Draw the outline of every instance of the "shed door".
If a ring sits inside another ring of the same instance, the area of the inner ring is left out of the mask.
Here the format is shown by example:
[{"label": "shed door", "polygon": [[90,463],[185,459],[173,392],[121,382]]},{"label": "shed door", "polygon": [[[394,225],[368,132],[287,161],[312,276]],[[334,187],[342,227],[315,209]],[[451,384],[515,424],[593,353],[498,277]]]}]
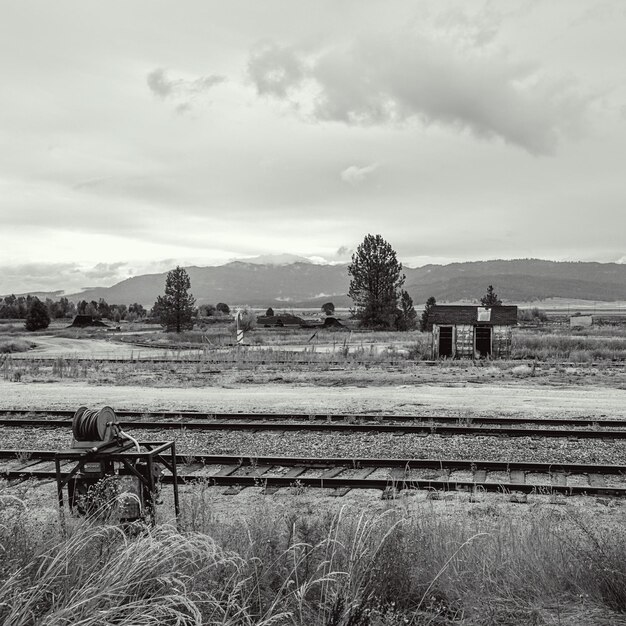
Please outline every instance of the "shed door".
[{"label": "shed door", "polygon": [[453,357],[453,330],[452,326],[440,326],[439,341],[439,357]]},{"label": "shed door", "polygon": [[476,355],[480,357],[486,357],[491,355],[492,351],[492,346],[491,327],[487,326],[477,326],[475,335],[476,339]]}]

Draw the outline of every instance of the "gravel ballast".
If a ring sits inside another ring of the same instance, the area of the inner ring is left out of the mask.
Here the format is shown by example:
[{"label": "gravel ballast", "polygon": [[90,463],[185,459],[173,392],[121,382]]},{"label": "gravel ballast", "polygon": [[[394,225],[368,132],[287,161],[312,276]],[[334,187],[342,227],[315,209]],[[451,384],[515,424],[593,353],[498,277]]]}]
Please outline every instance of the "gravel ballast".
[{"label": "gravel ballast", "polygon": [[[175,440],[178,453],[198,453],[240,455],[244,457],[268,456],[337,457],[357,458],[363,457],[403,458],[470,459],[505,461],[532,461],[550,463],[577,463],[626,464],[626,441],[582,440],[571,441],[566,438],[533,439],[524,437],[511,438],[486,436],[394,435],[390,433],[351,433],[289,432],[213,431],[209,432],[189,431],[147,431],[129,429],[129,434],[144,440],[160,441]],[[63,428],[0,428],[2,449],[33,449],[56,450],[69,448],[72,440],[71,430]]]}]

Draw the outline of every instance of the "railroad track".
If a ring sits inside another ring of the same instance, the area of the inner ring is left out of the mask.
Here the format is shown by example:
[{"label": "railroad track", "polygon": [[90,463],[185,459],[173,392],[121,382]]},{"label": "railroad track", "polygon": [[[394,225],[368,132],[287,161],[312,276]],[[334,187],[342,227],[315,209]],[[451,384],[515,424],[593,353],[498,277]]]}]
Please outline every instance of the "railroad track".
[{"label": "railroad track", "polygon": [[[274,413],[147,412],[126,410],[116,410],[117,417],[124,419],[123,427],[142,430],[197,430],[201,431],[222,430],[358,432],[387,432],[395,434],[421,434],[526,437],[556,437],[605,439],[609,440],[626,439],[626,419],[498,417],[482,417],[468,418],[448,416],[373,415]],[[74,411],[64,410],[0,410],[0,427],[20,428],[31,427],[38,428],[71,427]]]},{"label": "railroad track", "polygon": [[[424,360],[420,361],[409,359],[398,359],[391,361],[365,360],[354,360],[348,359],[327,361],[319,358],[323,353],[313,353],[316,357],[309,359],[209,359],[192,355],[186,358],[178,358],[163,356],[141,356],[141,348],[137,348],[137,356],[129,357],[98,357],[69,355],[33,356],[26,353],[18,353],[10,355],[12,363],[25,362],[31,364],[51,364],[60,360],[70,363],[153,363],[176,364],[198,364],[210,366],[250,366],[267,365],[286,366],[290,365],[301,366],[355,366],[372,367],[437,366],[441,361]],[[537,370],[556,366],[565,367],[575,367],[587,369],[594,368],[624,368],[625,360],[591,362],[587,363],[568,362],[558,363],[535,362],[531,360],[515,360],[510,362],[519,365],[536,365]],[[174,349],[169,349],[170,352],[180,352]],[[467,365],[472,362],[468,360]]]},{"label": "railroad track", "polygon": [[[231,455],[177,455],[179,484],[206,481],[213,485],[231,487],[232,493],[249,486],[262,486],[267,494],[284,487],[330,488],[335,490],[334,495],[343,495],[351,489],[379,489],[387,493],[410,489],[424,489],[436,492],[474,491],[478,490],[508,493],[514,492],[548,494],[583,495],[626,497],[626,465],[576,464],[552,464],[533,462],[510,462],[452,459],[322,458],[267,456],[250,458]],[[29,479],[54,480],[56,475],[54,465],[55,452],[36,450],[0,450],[0,477],[17,482]],[[62,476],[66,475],[75,463],[63,463],[61,467]],[[171,484],[174,478],[167,472],[163,477],[164,484]]]}]

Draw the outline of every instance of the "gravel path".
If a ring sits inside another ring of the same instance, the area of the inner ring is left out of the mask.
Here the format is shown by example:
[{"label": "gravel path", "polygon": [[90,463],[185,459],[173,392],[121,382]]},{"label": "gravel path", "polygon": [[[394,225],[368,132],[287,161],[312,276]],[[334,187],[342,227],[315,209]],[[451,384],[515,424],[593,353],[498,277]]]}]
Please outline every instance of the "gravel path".
[{"label": "gravel path", "polygon": [[[175,439],[179,453],[237,454],[246,457],[266,456],[347,457],[430,458],[445,459],[456,458],[507,461],[565,462],[626,464],[626,441],[583,440],[571,441],[565,438],[532,439],[477,436],[451,436],[429,435],[425,437],[409,434],[395,436],[390,433],[350,433],[213,431],[209,433],[194,431],[142,431],[129,429],[129,433],[140,439],[149,439],[153,441]],[[0,428],[2,449],[65,449],[71,445],[71,430],[63,428],[4,428]]]},{"label": "gravel path", "polygon": [[257,385],[243,385],[233,388],[204,387],[174,388],[115,386],[96,386],[83,383],[17,383],[0,380],[0,409],[45,408],[75,409],[82,405],[93,407],[108,405],[118,409],[159,410],[193,410],[213,412],[280,412],[295,411],[303,413],[374,413],[431,415],[436,413],[467,416],[476,415],[523,415],[532,417],[555,416],[626,417],[626,390],[586,386],[539,387],[521,384],[511,386],[492,384],[443,386],[419,385],[326,388],[273,384]]}]

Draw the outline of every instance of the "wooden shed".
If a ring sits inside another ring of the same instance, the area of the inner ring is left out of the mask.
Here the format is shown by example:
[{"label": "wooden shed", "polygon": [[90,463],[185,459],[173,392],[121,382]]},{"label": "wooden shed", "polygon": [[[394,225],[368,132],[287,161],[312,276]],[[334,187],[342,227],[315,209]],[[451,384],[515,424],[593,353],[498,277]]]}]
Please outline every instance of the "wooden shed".
[{"label": "wooden shed", "polygon": [[434,305],[429,313],[428,328],[432,328],[432,358],[479,358],[483,357],[501,358],[510,356],[511,350],[512,327],[517,325],[517,306],[498,306],[486,307],[470,305]]}]

